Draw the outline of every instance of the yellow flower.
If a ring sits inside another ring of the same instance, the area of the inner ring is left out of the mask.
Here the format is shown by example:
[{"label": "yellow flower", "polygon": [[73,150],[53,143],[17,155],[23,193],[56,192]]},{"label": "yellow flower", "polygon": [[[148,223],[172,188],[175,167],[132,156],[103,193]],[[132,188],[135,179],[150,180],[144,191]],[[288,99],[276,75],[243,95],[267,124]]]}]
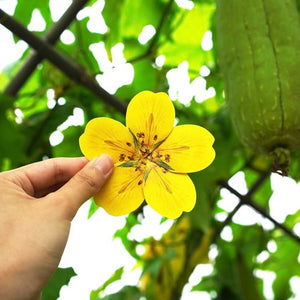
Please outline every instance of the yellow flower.
[{"label": "yellow flower", "polygon": [[138,208],[145,199],[149,206],[165,217],[172,218],[177,218],[185,211],[191,211],[195,205],[196,195],[194,184],[186,173],[199,171],[209,166],[215,158],[215,152],[213,148],[214,137],[205,128],[194,125],[182,125],[174,127],[175,115],[174,106],[166,93],[153,93],[149,91],[143,91],[135,96],[128,105],[126,117],[126,127],[119,122],[109,118],[102,117],[93,119],[89,121],[84,132],[80,138],[79,142],[81,150],[87,158],[91,159],[103,153],[109,154],[114,159],[115,167],[112,175],[101,191],[94,196],[95,203],[105,209],[109,214],[117,216],[128,214]]}]

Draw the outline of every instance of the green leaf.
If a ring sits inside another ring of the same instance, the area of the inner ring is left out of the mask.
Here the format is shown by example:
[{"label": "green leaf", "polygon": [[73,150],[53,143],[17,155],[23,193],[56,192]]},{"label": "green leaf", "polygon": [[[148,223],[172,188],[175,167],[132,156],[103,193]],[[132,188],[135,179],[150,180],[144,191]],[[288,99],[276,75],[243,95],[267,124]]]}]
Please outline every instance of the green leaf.
[{"label": "green leaf", "polygon": [[[268,209],[268,201],[272,195],[273,191],[271,187],[271,182],[270,175],[262,184],[255,193],[254,192],[253,198],[255,201],[257,203]],[[253,170],[246,169],[245,171],[244,169],[245,179],[249,190],[251,188],[254,183],[258,180],[261,175],[256,172],[252,171]]]},{"label": "green leaf", "polygon": [[210,227],[212,210],[211,203],[211,196],[209,190],[201,185],[200,181],[198,181],[196,173],[189,175],[193,181],[196,188],[197,196],[196,204],[194,208],[188,215],[189,218],[193,227],[197,228],[203,231],[203,232],[207,232]]},{"label": "green leaf", "polygon": [[[141,299],[143,295],[140,291],[136,286],[125,286],[118,292],[114,294],[108,295],[100,299],[103,300],[139,300]],[[96,298],[95,300],[97,300]]]},{"label": "green leaf", "polygon": [[275,240],[277,247],[276,252],[272,253],[268,260],[264,262],[262,266],[264,270],[275,271],[276,277],[272,285],[275,297],[273,298],[276,300],[287,299],[292,296],[292,294],[289,283],[290,279],[294,276],[300,276],[300,264],[298,260],[299,252],[299,245],[293,240],[287,236],[279,236]]},{"label": "green leaf", "polygon": [[133,59],[137,59],[135,58],[139,57],[147,51],[147,46],[145,45],[140,44],[138,40],[135,38],[127,38],[123,40],[124,46],[124,50],[123,52],[125,57],[127,61],[131,61]]},{"label": "green leaf", "polygon": [[161,1],[150,1],[130,0],[126,0],[122,12],[122,16],[120,26],[121,37],[137,37],[142,31],[143,27],[150,24],[155,27],[158,25],[161,15],[163,11],[164,5]]},{"label": "green leaf", "polygon": [[31,19],[32,13],[34,9],[38,9],[40,12],[47,25],[49,26],[52,19],[51,20],[51,15],[49,5],[49,0],[42,1],[38,0],[32,0],[28,1],[24,0],[18,0],[17,5],[14,13],[14,17],[26,26],[27,25],[29,24]]},{"label": "green leaf", "polygon": [[228,244],[222,241],[218,243],[219,254],[216,259],[215,262],[214,272],[210,275],[203,278],[193,289],[194,290],[202,291],[205,290],[209,292],[214,291],[218,293],[217,299],[224,300],[230,299],[231,300],[241,300],[241,297],[239,297],[238,288],[238,284],[236,274],[236,269],[235,248]]},{"label": "green leaf", "polygon": [[198,70],[204,64],[208,64],[208,61],[214,62],[210,51],[203,51],[201,45],[202,39],[206,31],[210,30],[211,18],[215,10],[215,4],[211,4],[195,3],[193,10],[183,12],[177,17],[179,21],[173,26],[177,26],[172,33],[172,39],[162,45],[159,50],[159,54],[162,54],[166,56],[165,64],[173,67],[177,66],[184,61],[189,61],[189,67],[194,70]]},{"label": "green leaf", "polygon": [[90,207],[89,210],[88,215],[88,219],[92,217],[91,216],[99,209],[99,206],[96,205],[94,199],[91,199]]},{"label": "green leaf", "polygon": [[173,38],[175,42],[179,42],[179,43],[183,42],[188,45],[193,45],[197,46],[201,44],[202,39],[206,31],[210,29],[210,20],[212,15],[215,10],[215,3],[209,4],[195,3],[194,8],[186,13],[183,20],[173,34]]},{"label": "green leaf", "polygon": [[287,227],[288,228],[292,228],[298,223],[300,223],[300,210],[299,210],[293,214],[287,216],[284,223]]},{"label": "green leaf", "polygon": [[149,59],[143,59],[138,61],[133,64],[134,70],[134,78],[132,83],[128,86],[127,85],[122,87],[118,89],[117,94],[119,97],[126,98],[131,98],[136,94],[144,90],[154,90],[156,89],[157,77],[156,78],[157,73],[155,69],[153,68],[153,64],[151,60]]},{"label": "green leaf", "polygon": [[120,40],[121,19],[122,11],[124,4],[126,0],[111,0],[109,1],[105,1],[105,5],[102,14],[106,24],[108,26],[109,30],[107,34],[105,36],[105,45],[107,50],[110,50],[110,48],[122,40]]},{"label": "green leaf", "polygon": [[53,109],[49,110],[49,109],[39,112],[36,113],[27,118],[27,120],[30,125],[31,132],[35,129],[41,131],[46,135],[50,134],[57,129],[57,127],[67,120],[68,116],[72,115],[73,113],[74,105],[71,103],[66,103],[65,105],[59,106],[61,105],[56,105]]},{"label": "green leaf", "polygon": [[[25,160],[25,140],[26,138],[21,132],[22,127],[20,125],[16,124],[13,118],[15,117],[13,113],[10,117],[8,112],[12,113],[12,108],[10,108],[13,104],[12,98],[4,95],[0,94],[0,103],[1,107],[0,112],[0,121],[1,137],[2,141],[0,144],[0,164],[2,164],[5,159],[9,159],[12,163],[12,167],[20,166],[21,162]],[[18,145],[18,147],[15,146]]]},{"label": "green leaf", "polygon": [[150,24],[157,28],[165,4],[160,1],[121,0],[113,0],[109,1],[106,1],[103,11],[103,16],[109,29],[104,39],[106,48],[109,51],[111,47],[120,42],[124,42],[124,40],[137,38],[142,31],[143,27]]},{"label": "green leaf", "polygon": [[71,278],[72,277],[76,275],[76,274],[72,268],[65,268],[67,269],[58,268],[48,283],[47,283],[42,292],[42,300],[53,300],[58,298],[61,287],[68,284]]},{"label": "green leaf", "polygon": [[88,69],[91,74],[99,73],[99,66],[97,61],[93,55],[89,48],[91,44],[98,43],[103,39],[101,34],[89,31],[87,24],[89,22],[90,18],[87,17],[79,21],[77,19],[70,27],[70,31],[74,34],[75,38],[75,42],[69,45],[65,45],[61,43],[59,43],[61,49],[68,53],[68,55],[72,56],[77,63],[84,66]]},{"label": "green leaf", "polygon": [[64,138],[62,143],[53,147],[53,152],[54,156],[59,157],[75,157],[82,156],[82,154],[79,147],[79,138],[80,136],[83,132],[83,128],[80,126],[71,126],[64,130],[63,132]]},{"label": "green leaf", "polygon": [[134,258],[138,260],[140,259],[139,255],[136,252],[136,244],[138,243],[128,238],[128,234],[130,233],[132,227],[138,224],[140,224],[140,222],[133,213],[131,213],[127,216],[126,221],[126,223],[124,227],[116,231],[114,235],[114,238],[120,238],[121,241],[128,253]]},{"label": "green leaf", "polygon": [[100,293],[104,291],[110,284],[116,281],[121,279],[122,276],[124,271],[124,267],[120,267],[119,269],[115,270],[115,271],[107,281],[105,281],[105,283],[95,290],[93,290],[90,294],[90,300],[95,300],[102,299],[102,296],[100,299]]},{"label": "green leaf", "polygon": [[0,90],[3,90],[6,86],[8,83],[9,79],[7,75],[6,76],[5,72],[1,72],[3,73],[0,73]]},{"label": "green leaf", "polygon": [[153,62],[148,59],[144,60],[142,60],[134,64],[134,79],[132,83],[132,85],[135,89],[135,93],[137,93],[143,90],[154,90],[155,85],[156,73],[155,69],[153,67]]},{"label": "green leaf", "polygon": [[237,260],[237,277],[238,279],[240,292],[243,300],[257,300],[262,299],[257,289],[257,284],[256,282],[258,279],[254,277],[253,272],[247,265],[245,261],[242,253],[238,251]]}]

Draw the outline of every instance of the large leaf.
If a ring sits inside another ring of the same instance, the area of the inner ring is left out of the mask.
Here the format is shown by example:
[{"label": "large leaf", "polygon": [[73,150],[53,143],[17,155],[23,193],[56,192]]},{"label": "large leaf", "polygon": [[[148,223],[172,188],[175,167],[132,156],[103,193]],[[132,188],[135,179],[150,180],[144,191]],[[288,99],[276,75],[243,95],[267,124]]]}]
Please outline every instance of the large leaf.
[{"label": "large leaf", "polygon": [[256,282],[258,279],[254,277],[253,270],[249,268],[243,258],[243,254],[242,253],[238,253],[237,258],[237,274],[240,287],[240,291],[243,300],[257,300],[262,299],[257,289],[257,284]]},{"label": "large leaf", "polygon": [[88,29],[87,25],[90,19],[89,18],[85,18],[79,21],[77,20],[73,22],[69,28],[75,37],[75,42],[70,45],[65,45],[59,44],[62,49],[74,58],[74,60],[84,66],[89,70],[91,74],[95,74],[99,72],[98,64],[96,60],[92,54],[89,48],[90,45],[96,43],[100,42],[102,39],[102,35],[98,33],[92,32]]},{"label": "large leaf", "polygon": [[289,283],[290,279],[294,276],[300,276],[300,264],[298,258],[300,253],[299,246],[295,241],[290,238],[286,236],[279,236],[276,240],[277,248],[276,252],[272,254],[268,260],[263,263],[263,269],[276,272],[276,277],[273,283],[274,299],[278,300],[283,299],[287,299],[292,296],[292,294]]},{"label": "large leaf", "polygon": [[46,28],[50,25],[52,18],[51,20],[51,15],[49,5],[49,0],[42,1],[38,0],[33,0],[29,1],[23,0],[18,0],[17,5],[14,13],[14,17],[18,20],[25,25],[29,24],[31,19],[32,13],[34,9],[38,9],[40,12],[46,23]]},{"label": "large leaf", "polygon": [[182,62],[187,60],[190,64],[190,68],[193,70],[197,70],[204,64],[209,64],[213,61],[210,52],[203,51],[201,44],[204,35],[210,28],[210,23],[211,17],[215,9],[215,4],[211,4],[195,3],[194,7],[192,10],[184,12],[183,16],[178,21],[174,26],[176,26],[172,35],[172,39],[165,43],[163,45],[159,50],[159,54],[162,54],[166,56],[166,64],[172,66],[176,66]]},{"label": "large leaf", "polygon": [[100,293],[104,291],[110,284],[116,281],[121,279],[122,276],[124,271],[124,267],[120,267],[119,269],[115,270],[115,271],[107,281],[105,281],[105,283],[95,290],[92,291],[90,295],[90,300],[96,300],[100,299]]},{"label": "large leaf", "polygon": [[101,298],[101,300],[137,300],[141,299],[143,295],[137,287],[133,286],[126,286],[123,288],[118,292],[114,294],[108,295],[106,296]]},{"label": "large leaf", "polygon": [[76,274],[72,268],[65,268],[67,269],[58,268],[48,283],[47,283],[42,292],[42,300],[53,300],[58,298],[59,296],[59,292],[62,286],[67,285],[72,277],[76,275]]},{"label": "large leaf", "polygon": [[53,147],[53,152],[54,156],[61,157],[75,157],[82,156],[82,154],[80,150],[78,141],[80,136],[83,132],[83,128],[79,126],[71,126],[64,130],[63,132],[64,138],[63,142]]},{"label": "large leaf", "polygon": [[163,10],[164,6],[160,1],[150,1],[130,0],[126,0],[122,12],[122,17],[120,25],[121,37],[137,37],[142,31],[143,27],[150,24],[156,28],[162,15]]},{"label": "large leaf", "polygon": [[212,211],[212,206],[213,200],[212,202],[213,197],[217,195],[217,193],[214,193],[213,188],[209,189],[208,187],[203,186],[201,181],[202,177],[200,173],[195,173],[190,175],[190,176],[194,183],[196,188],[197,195],[197,199],[196,204],[192,212],[188,214],[193,226],[205,232],[207,232],[210,227]]},{"label": "large leaf", "polygon": [[109,1],[105,1],[105,5],[102,14],[108,27],[108,32],[105,36],[105,44],[107,48],[107,50],[111,50],[109,49],[116,44],[121,41],[120,35],[122,10],[125,2],[127,1],[125,0],[111,0]]}]

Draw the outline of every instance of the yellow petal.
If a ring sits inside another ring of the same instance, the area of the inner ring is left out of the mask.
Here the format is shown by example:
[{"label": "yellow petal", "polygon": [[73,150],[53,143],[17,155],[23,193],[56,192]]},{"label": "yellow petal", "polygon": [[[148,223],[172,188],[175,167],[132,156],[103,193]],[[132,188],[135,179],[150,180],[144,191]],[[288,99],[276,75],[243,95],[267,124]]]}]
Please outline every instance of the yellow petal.
[{"label": "yellow petal", "polygon": [[135,151],[133,138],[131,134],[125,126],[119,122],[109,118],[96,118],[89,121],[85,129],[85,131],[81,136],[79,140],[80,148],[82,152],[89,160],[101,154],[106,153],[110,155],[113,159],[115,163],[126,160],[134,155]]},{"label": "yellow petal", "polygon": [[115,216],[119,216],[127,214],[133,211],[139,207],[144,200],[142,179],[143,181],[143,174],[139,171],[135,171],[135,168],[127,167],[116,167],[113,172],[113,173],[107,182],[100,191],[94,197],[95,203],[99,206],[103,207],[108,213]]},{"label": "yellow petal", "polygon": [[144,186],[144,193],[146,201],[153,209],[165,217],[174,219],[180,216],[183,211],[191,211],[195,205],[196,199],[196,193],[194,185],[188,175],[169,172],[158,166],[154,166],[150,172]]},{"label": "yellow petal", "polygon": [[201,126],[191,125],[181,125],[174,128],[172,132],[168,137],[155,151],[155,156],[159,157],[171,167],[175,172],[186,173],[199,171],[209,166],[213,161],[215,157],[215,152],[212,147],[214,140],[214,138],[210,132]]},{"label": "yellow petal", "polygon": [[141,139],[144,140],[145,145],[151,146],[164,139],[167,137],[173,128],[175,117],[175,110],[171,100],[166,93],[155,93],[148,91],[143,91],[135,96],[128,105],[126,117],[126,125],[137,137],[141,136]]}]

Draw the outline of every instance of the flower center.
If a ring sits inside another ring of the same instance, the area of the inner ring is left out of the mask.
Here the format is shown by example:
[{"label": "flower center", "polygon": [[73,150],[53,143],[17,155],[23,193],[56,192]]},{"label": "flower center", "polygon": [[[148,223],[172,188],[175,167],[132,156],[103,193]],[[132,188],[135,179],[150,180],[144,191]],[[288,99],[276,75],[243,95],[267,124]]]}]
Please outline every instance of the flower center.
[{"label": "flower center", "polygon": [[[156,143],[158,139],[158,135],[156,133],[153,137],[151,142],[151,139],[147,144],[145,141],[145,133],[143,132],[138,132],[136,135],[137,144],[138,148],[137,152],[138,160],[140,160],[146,162],[147,160],[151,162],[155,163],[161,166],[161,162],[167,163],[171,163],[170,162],[171,157],[170,154],[163,154],[165,155],[160,154],[158,150],[157,149],[161,142]],[[166,165],[166,169],[168,169]]]},{"label": "flower center", "polygon": [[132,151],[132,143],[128,141],[126,142],[126,146],[120,148],[127,150],[126,147],[130,148],[130,155],[124,153],[127,151],[122,152],[119,156],[119,167],[132,167],[137,173],[136,184],[141,185],[143,181],[146,182],[150,172],[154,168],[161,168],[163,173],[167,173],[169,170],[173,170],[169,165],[171,159],[171,155],[165,151],[160,151],[159,148],[160,144],[164,141],[159,141],[158,135],[154,134],[152,138],[148,136],[143,132],[138,132],[135,134],[130,130],[132,134],[134,141],[134,151]]}]

